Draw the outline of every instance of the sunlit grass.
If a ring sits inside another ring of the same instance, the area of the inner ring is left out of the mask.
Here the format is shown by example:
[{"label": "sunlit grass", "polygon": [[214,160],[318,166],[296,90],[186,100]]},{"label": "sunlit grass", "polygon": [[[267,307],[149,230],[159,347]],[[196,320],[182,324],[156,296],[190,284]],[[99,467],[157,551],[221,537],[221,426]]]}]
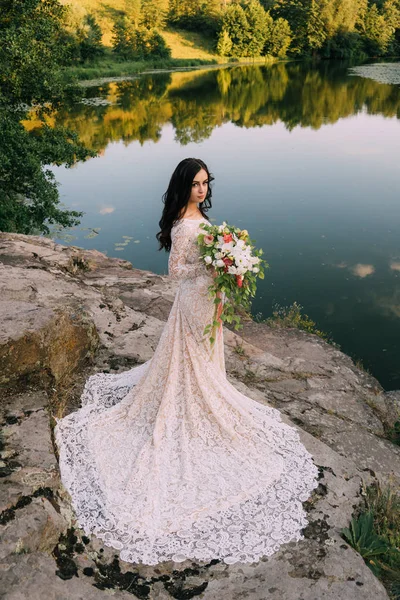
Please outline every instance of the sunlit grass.
[{"label": "sunlit grass", "polygon": [[211,64],[212,60],[200,59],[160,59],[136,61],[126,61],[122,62],[111,57],[94,63],[74,66],[68,68],[64,71],[66,75],[75,77],[79,80],[92,80],[105,77],[129,77],[142,72],[161,69],[170,69],[197,66]]},{"label": "sunlit grass", "polygon": [[171,49],[171,54],[172,58],[190,58],[213,59],[219,62],[224,62],[224,59],[216,54],[213,42],[213,40],[204,36],[199,33],[176,29],[167,28],[160,31],[166,42]]},{"label": "sunlit grass", "polygon": [[295,301],[290,307],[285,306],[281,306],[277,303],[274,304],[272,316],[265,319],[262,319],[261,313],[257,313],[253,319],[257,322],[262,322],[266,323],[272,327],[294,327],[317,335],[329,343],[339,348],[340,346],[327,334],[317,328],[316,323],[305,314],[301,313],[302,306]]}]

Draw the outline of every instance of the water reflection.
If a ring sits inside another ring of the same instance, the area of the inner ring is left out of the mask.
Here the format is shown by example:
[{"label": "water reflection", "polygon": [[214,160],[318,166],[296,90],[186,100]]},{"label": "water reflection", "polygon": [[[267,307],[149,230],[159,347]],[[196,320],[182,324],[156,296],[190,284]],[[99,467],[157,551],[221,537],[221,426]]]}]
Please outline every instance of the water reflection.
[{"label": "water reflection", "polygon": [[289,131],[299,126],[319,129],[322,125],[335,123],[340,119],[365,111],[369,114],[377,114],[400,118],[400,88],[360,77],[348,76],[347,66],[341,64],[335,65],[324,63],[316,67],[311,67],[302,63],[281,63],[269,67],[261,66],[234,67],[216,70],[150,75],[131,81],[111,83],[88,89],[87,99],[103,98],[108,104],[84,103],[65,108],[55,115],[55,121],[78,131],[81,140],[93,149],[102,150],[111,142],[122,140],[126,143],[138,141],[142,144],[147,141],[157,142],[160,138],[162,127],[169,122],[173,125],[176,141],[183,146],[193,142],[198,143],[210,137],[214,129],[229,121],[243,128],[269,126],[281,120]]},{"label": "water reflection", "polygon": [[357,264],[351,268],[351,272],[356,276],[363,278],[367,277],[368,275],[372,275],[375,271],[376,270],[374,266],[369,264],[361,264],[359,263]]}]

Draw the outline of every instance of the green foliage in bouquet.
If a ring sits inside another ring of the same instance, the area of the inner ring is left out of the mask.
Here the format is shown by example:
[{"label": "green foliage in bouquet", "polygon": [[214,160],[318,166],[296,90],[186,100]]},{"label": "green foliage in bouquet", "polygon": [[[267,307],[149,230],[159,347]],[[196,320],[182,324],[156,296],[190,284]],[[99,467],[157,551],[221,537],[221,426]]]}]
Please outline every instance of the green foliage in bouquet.
[{"label": "green foliage in bouquet", "polygon": [[[203,334],[207,336],[211,331],[210,343],[213,347],[215,340],[215,332],[222,321],[229,323],[235,323],[234,327],[236,331],[244,326],[240,324],[240,317],[237,313],[238,309],[243,309],[248,312],[251,306],[251,299],[256,295],[256,278],[264,279],[264,269],[269,268],[268,262],[261,258],[264,250],[255,248],[255,240],[251,240],[247,231],[224,223],[220,226],[203,223],[199,226],[204,229],[204,233],[200,233],[197,238],[202,260],[211,268],[215,268],[217,274],[212,285],[209,286],[209,298],[214,298],[215,310],[213,321],[204,328]],[[218,246],[218,236],[225,236],[226,243],[236,239],[244,241],[247,252],[251,257],[253,264],[244,274],[233,274],[228,271],[229,266],[236,266],[235,259],[239,262],[240,255],[221,252]],[[218,306],[222,301],[222,292],[225,296],[222,313],[218,316]],[[217,252],[225,255],[218,259],[225,264],[215,265]]]}]

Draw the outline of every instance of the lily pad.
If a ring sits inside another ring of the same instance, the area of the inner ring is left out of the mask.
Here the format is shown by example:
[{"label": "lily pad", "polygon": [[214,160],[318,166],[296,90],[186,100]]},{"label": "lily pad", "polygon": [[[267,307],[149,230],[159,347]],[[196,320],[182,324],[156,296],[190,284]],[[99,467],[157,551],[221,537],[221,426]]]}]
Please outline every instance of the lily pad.
[{"label": "lily pad", "polygon": [[400,85],[400,62],[395,63],[377,63],[369,65],[365,65],[354,67],[349,69],[349,74],[371,79],[383,84]]}]

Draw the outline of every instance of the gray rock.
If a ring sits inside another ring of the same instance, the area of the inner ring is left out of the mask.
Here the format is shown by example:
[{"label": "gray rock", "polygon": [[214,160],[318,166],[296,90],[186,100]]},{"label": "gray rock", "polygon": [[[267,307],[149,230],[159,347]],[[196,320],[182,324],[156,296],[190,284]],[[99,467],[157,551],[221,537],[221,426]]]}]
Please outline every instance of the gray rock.
[{"label": "gray rock", "polygon": [[243,330],[224,329],[227,376],[232,385],[256,401],[278,407],[285,422],[298,429],[301,439],[321,470],[319,484],[305,504],[310,523],[303,531],[305,539],[282,546],[279,552],[256,563],[236,565],[168,562],[155,566],[129,564],[120,560],[117,552],[92,536],[87,539],[78,525],[68,495],[60,481],[52,431],[52,415],[60,416],[77,408],[86,376],[100,370],[115,372],[145,361],[153,355],[174,299],[176,283],[163,276],[133,268],[129,262],[108,258],[100,252],[61,246],[46,238],[0,233],[0,284],[2,291],[0,306],[0,353],[3,394],[0,405],[3,424],[0,460],[4,475],[0,492],[2,517],[1,562],[2,596],[10,600],[33,598],[92,600],[109,595],[124,599],[135,594],[135,585],[143,586],[149,599],[196,596],[209,600],[262,599],[297,600],[389,598],[385,590],[360,557],[339,535],[363,500],[365,486],[377,481],[400,481],[400,449],[387,438],[389,430],[399,418],[400,392],[385,392],[377,380],[358,367],[336,347],[311,334],[295,329],[281,329],[245,320]]},{"label": "gray rock", "polygon": [[100,590],[92,585],[92,577],[87,577],[83,575],[67,580],[62,580],[56,573],[57,569],[54,558],[43,553],[37,552],[25,554],[17,554],[11,555],[0,564],[1,571],[2,591],[0,591],[0,597],[9,600],[25,600],[29,598],[33,600],[80,600],[104,600],[104,598],[115,598],[119,600],[132,600],[135,596],[128,592],[111,590]]},{"label": "gray rock", "polygon": [[[294,419],[295,423],[325,443],[338,453],[352,460],[363,471],[370,469],[383,481],[400,483],[400,447],[386,439],[386,431],[399,419],[398,392],[384,392],[378,382],[355,366],[350,358],[316,336],[301,331],[273,328],[261,323],[245,322],[241,335],[244,342],[238,340],[238,335],[231,331],[225,337],[228,367],[231,373],[252,388],[263,392],[266,401]],[[238,343],[243,348],[244,354],[236,352]]]},{"label": "gray rock", "polygon": [[2,560],[11,554],[36,551],[45,552],[51,551],[57,543],[61,534],[65,531],[66,524],[64,519],[47,499],[39,496],[40,497],[33,498],[31,503],[23,508],[18,516],[3,526],[2,537],[2,541],[0,551],[0,559]]}]

